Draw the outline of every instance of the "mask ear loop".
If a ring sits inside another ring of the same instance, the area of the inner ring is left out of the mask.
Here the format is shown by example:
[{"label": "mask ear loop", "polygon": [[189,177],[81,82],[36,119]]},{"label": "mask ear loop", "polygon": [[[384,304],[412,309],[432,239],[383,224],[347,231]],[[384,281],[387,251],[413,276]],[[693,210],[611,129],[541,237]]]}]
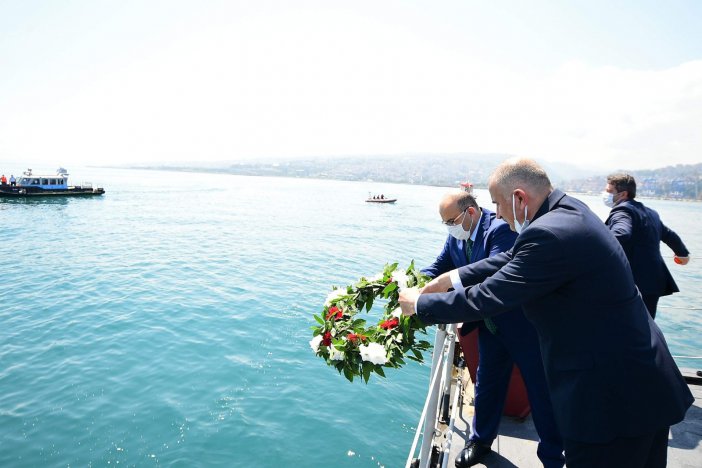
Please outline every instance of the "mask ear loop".
[{"label": "mask ear loop", "polygon": [[[515,195],[513,192],[512,197],[513,212],[515,227],[518,222],[516,215]],[[526,225],[527,221],[528,211],[528,206],[525,206],[524,211],[524,221],[521,223],[518,224]]]}]

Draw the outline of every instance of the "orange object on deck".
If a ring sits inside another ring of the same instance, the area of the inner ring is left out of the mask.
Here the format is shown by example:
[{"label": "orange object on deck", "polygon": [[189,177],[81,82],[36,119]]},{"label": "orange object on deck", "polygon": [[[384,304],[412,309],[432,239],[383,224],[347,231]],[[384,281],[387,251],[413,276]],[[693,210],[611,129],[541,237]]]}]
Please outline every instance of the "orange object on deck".
[{"label": "orange object on deck", "polygon": [[[515,364],[514,364],[510,381],[504,409],[504,415],[519,418],[525,418],[530,412],[530,406],[525,385],[519,369]],[[459,331],[459,343],[463,351],[464,358],[472,381],[476,383],[476,378],[479,356],[478,339],[479,329],[476,328],[465,336],[461,336]]]}]

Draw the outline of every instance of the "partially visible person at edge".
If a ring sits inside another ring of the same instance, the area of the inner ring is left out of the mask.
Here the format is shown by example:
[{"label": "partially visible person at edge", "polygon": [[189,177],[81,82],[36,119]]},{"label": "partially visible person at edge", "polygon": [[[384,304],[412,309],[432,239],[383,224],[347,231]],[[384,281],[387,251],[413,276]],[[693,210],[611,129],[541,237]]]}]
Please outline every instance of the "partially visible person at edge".
[{"label": "partially visible person at edge", "polygon": [[532,160],[514,159],[503,162],[489,178],[489,190],[499,218],[503,218],[519,234],[511,250],[441,275],[426,285],[421,293],[414,287],[400,292],[400,304],[405,315],[416,314],[426,324],[477,321],[503,313],[521,305],[538,332],[546,376],[558,426],[564,443],[567,468],[594,467],[666,467],[669,426],[682,420],[694,399],[670,353],[662,333],[649,314],[636,286],[624,251],[605,225],[585,204],[553,188],[545,171]]},{"label": "partially visible person at edge", "polygon": [[[471,466],[481,462],[491,451],[491,446],[497,434],[503,411],[514,363],[521,369],[533,413],[533,420],[540,438],[536,454],[546,468],[563,467],[564,462],[562,442],[556,424],[545,378],[537,336],[533,326],[527,321],[520,307],[498,316],[494,317],[488,325],[483,321],[464,324],[460,334],[465,335],[477,326],[479,330],[479,362],[475,390],[475,409],[469,441],[455,460],[455,466],[459,468]],[[481,209],[473,196],[464,190],[457,190],[446,194],[440,202],[439,213],[449,233],[442,251],[432,265],[421,271],[433,278],[448,271],[508,250],[513,246],[516,235],[504,221],[495,218],[495,213],[486,209]]]},{"label": "partially visible person at edge", "polygon": [[689,252],[678,235],[662,223],[657,212],[645,206],[635,199],[636,193],[636,181],[631,175],[623,173],[609,175],[603,198],[605,205],[612,209],[605,223],[621,245],[629,261],[635,281],[650,315],[655,319],[659,298],[679,291],[677,286],[661,255],[660,248],[661,240],[675,252],[675,262],[684,265],[689,262]]},{"label": "partially visible person at edge", "polygon": [[7,179],[3,173],[0,177],[0,184],[3,185],[7,185]]}]

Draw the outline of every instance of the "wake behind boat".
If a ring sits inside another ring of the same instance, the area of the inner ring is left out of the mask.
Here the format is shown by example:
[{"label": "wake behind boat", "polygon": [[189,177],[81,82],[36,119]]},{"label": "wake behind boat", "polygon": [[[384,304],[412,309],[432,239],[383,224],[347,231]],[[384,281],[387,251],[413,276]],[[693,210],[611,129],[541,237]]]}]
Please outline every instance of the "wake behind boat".
[{"label": "wake behind boat", "polygon": [[36,175],[32,173],[32,169],[25,170],[22,176],[17,179],[16,184],[4,184],[0,185],[0,197],[11,198],[41,197],[52,196],[84,196],[101,195],[105,193],[104,187],[93,187],[91,183],[86,183],[72,186],[68,184],[68,172],[63,168],[59,168],[55,175]]}]

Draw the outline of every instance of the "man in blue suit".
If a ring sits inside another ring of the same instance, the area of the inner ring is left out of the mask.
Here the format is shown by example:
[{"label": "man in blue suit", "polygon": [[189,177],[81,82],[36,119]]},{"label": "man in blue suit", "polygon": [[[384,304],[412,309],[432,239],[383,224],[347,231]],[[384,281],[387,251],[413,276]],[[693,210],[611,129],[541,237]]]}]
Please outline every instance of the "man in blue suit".
[{"label": "man in blue suit", "polygon": [[[457,458],[455,463],[458,468],[476,465],[491,451],[491,446],[497,434],[505,402],[513,366],[515,361],[523,376],[533,413],[533,420],[540,438],[537,454],[545,467],[562,467],[564,463],[562,443],[554,418],[553,409],[547,387],[536,332],[524,316],[520,307],[499,316],[475,323],[479,328],[479,363],[475,393],[475,411],[469,441]],[[495,219],[495,213],[479,207],[474,197],[468,192],[462,190],[448,193],[440,202],[439,213],[449,232],[442,251],[433,264],[421,271],[433,278],[457,268],[508,250],[513,246],[516,235],[504,221]],[[460,333],[465,334],[473,329],[470,323],[466,323]]]},{"label": "man in blue suit", "polygon": [[608,176],[603,199],[606,205],[612,208],[607,220],[606,224],[622,246],[630,264],[636,285],[639,289],[650,315],[655,319],[657,306],[660,297],[680,291],[677,286],[660,253],[661,240],[674,251],[676,264],[687,264],[689,260],[689,252],[678,235],[663,224],[657,212],[636,201],[636,181],[632,175],[621,173]]},{"label": "man in blue suit", "polygon": [[545,371],[557,422],[564,441],[567,468],[592,467],[666,467],[669,426],[681,421],[694,400],[669,351],[662,333],[650,316],[636,286],[624,251],[605,225],[585,204],[553,188],[544,170],[532,160],[514,159],[502,163],[490,177],[489,188],[499,218],[504,218],[518,234],[513,249],[437,277],[425,287],[421,294],[415,289],[404,290],[399,296],[404,315],[416,314],[426,324],[482,320],[521,306],[538,333]]}]

